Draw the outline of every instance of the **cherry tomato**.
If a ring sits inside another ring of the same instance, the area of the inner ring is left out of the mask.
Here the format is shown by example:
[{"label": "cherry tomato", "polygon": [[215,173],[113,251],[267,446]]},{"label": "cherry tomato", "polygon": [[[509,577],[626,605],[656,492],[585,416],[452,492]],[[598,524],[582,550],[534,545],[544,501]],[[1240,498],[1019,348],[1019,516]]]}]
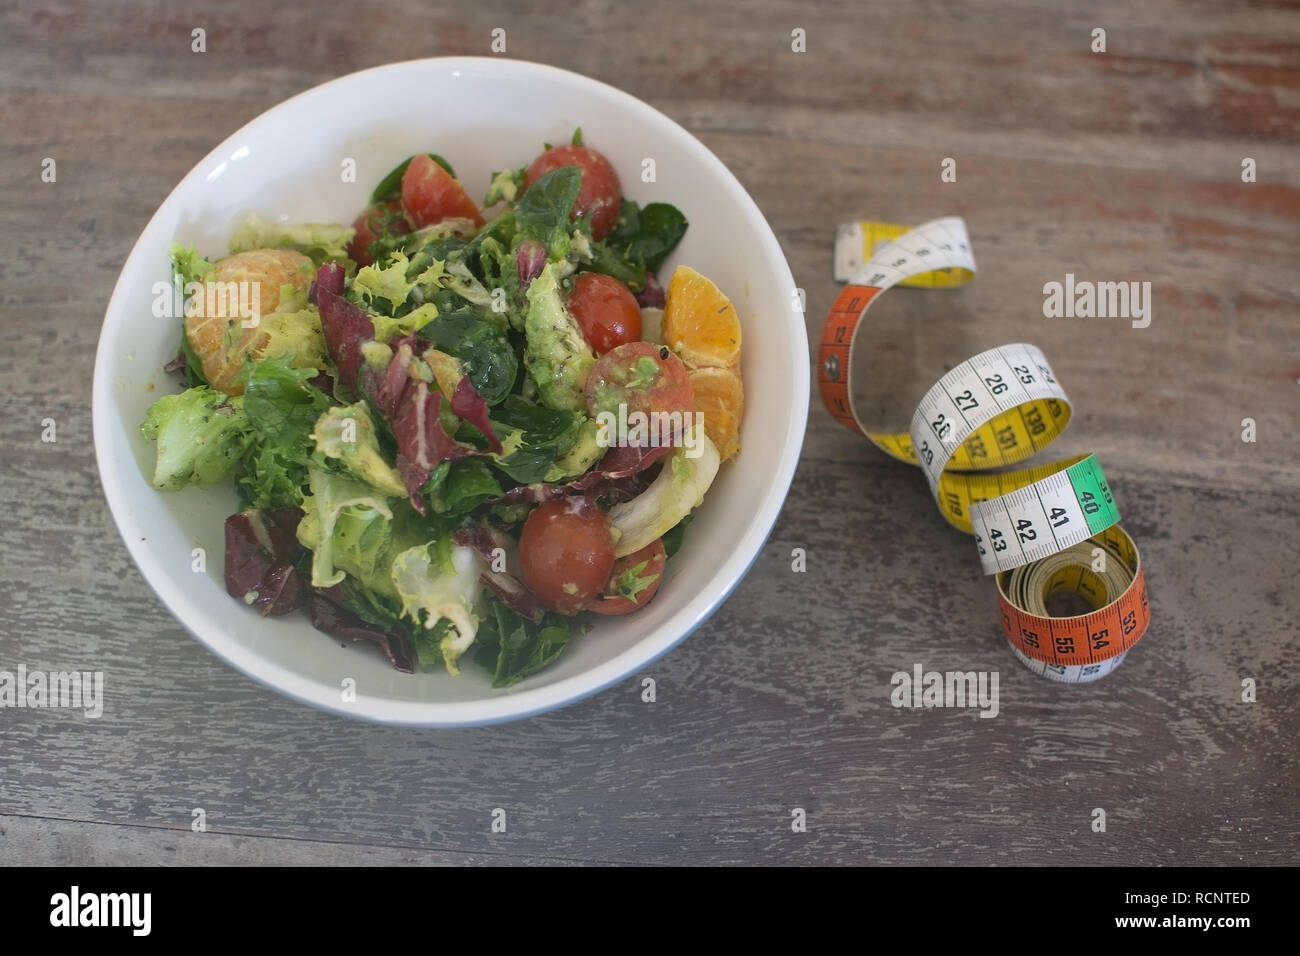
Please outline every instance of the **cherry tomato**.
[{"label": "cherry tomato", "polygon": [[449,218],[464,218],[472,220],[479,227],[485,223],[479,209],[460,184],[441,166],[426,154],[417,154],[411,160],[401,182],[402,203],[416,228],[423,228]]},{"label": "cherry tomato", "polygon": [[666,551],[661,539],[657,539],[651,544],[632,554],[616,560],[605,588],[587,606],[587,610],[606,615],[623,615],[644,607],[656,594],[662,581],[667,559]]},{"label": "cherry tomato", "polygon": [[403,234],[411,232],[411,227],[406,218],[400,202],[394,200],[389,202],[373,205],[364,210],[353,223],[355,235],[349,247],[349,256],[360,266],[370,265],[373,261],[370,254],[370,245],[377,239],[386,234]]},{"label": "cherry tomato", "polygon": [[612,528],[608,516],[591,502],[580,498],[550,500],[538,506],[525,521],[520,540],[519,556],[524,583],[545,604],[562,614],[573,615],[584,609],[608,582],[615,561]]},{"label": "cherry tomato", "polygon": [[600,273],[584,272],[576,277],[566,303],[568,309],[577,321],[586,339],[597,355],[603,355],[617,346],[641,340],[642,322],[640,309],[634,296],[624,284],[615,278]]},{"label": "cherry tomato", "polygon": [[590,221],[592,238],[602,239],[612,230],[618,219],[620,203],[622,196],[620,181],[613,167],[602,154],[586,146],[565,145],[550,148],[537,157],[527,169],[525,185],[530,186],[547,173],[565,166],[577,166],[581,171],[581,185],[574,208],[573,218],[585,217]]},{"label": "cherry tomato", "polygon": [[600,411],[619,415],[619,405],[625,405],[627,414],[634,412],[690,412],[694,406],[694,394],[686,369],[680,359],[665,346],[643,341],[636,341],[617,346],[598,359],[587,377],[585,397],[589,413],[594,419]]}]

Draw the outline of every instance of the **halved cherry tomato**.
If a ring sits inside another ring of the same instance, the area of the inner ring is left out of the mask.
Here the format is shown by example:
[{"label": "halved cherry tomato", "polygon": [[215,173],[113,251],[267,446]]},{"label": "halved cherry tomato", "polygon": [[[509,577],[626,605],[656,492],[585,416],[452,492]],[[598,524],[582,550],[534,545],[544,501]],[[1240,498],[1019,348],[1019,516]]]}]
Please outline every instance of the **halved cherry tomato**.
[{"label": "halved cherry tomato", "polygon": [[405,215],[400,201],[394,200],[389,202],[373,205],[364,210],[353,223],[355,234],[349,248],[349,256],[360,266],[370,265],[373,261],[370,254],[370,245],[381,236],[387,234],[403,234],[411,232],[411,226]]},{"label": "halved cherry tomato", "polygon": [[590,501],[580,498],[551,500],[538,506],[524,523],[519,545],[519,556],[524,583],[543,603],[562,614],[573,615],[584,609],[608,582],[615,560],[612,527],[608,516]]},{"label": "halved cherry tomato", "polygon": [[693,409],[694,397],[688,374],[681,360],[667,347],[644,341],[636,341],[617,346],[598,359],[588,376],[586,384],[586,403],[590,415],[595,418],[599,412],[608,412],[618,415],[619,405],[625,405],[627,414],[634,412],[688,412]]},{"label": "halved cherry tomato", "polygon": [[603,615],[622,615],[644,607],[656,594],[662,581],[667,559],[666,551],[661,539],[657,539],[651,544],[632,554],[616,560],[608,582],[600,594],[588,604],[586,609]]},{"label": "halved cherry tomato", "polygon": [[576,277],[566,303],[567,308],[577,321],[588,343],[599,356],[620,345],[641,340],[642,322],[640,308],[634,296],[622,282],[610,276],[592,272],[583,272]]},{"label": "halved cherry tomato", "polygon": [[525,186],[530,186],[547,173],[565,166],[578,166],[581,172],[581,184],[573,212],[573,219],[584,217],[590,221],[592,238],[602,239],[612,230],[618,219],[622,192],[618,176],[610,162],[600,153],[588,147],[573,145],[564,145],[550,148],[537,157],[526,171]]},{"label": "halved cherry tomato", "polygon": [[449,218],[464,218],[472,220],[478,226],[483,226],[484,220],[478,208],[459,182],[427,154],[418,154],[413,157],[402,178],[401,187],[402,204],[416,228],[423,228]]}]

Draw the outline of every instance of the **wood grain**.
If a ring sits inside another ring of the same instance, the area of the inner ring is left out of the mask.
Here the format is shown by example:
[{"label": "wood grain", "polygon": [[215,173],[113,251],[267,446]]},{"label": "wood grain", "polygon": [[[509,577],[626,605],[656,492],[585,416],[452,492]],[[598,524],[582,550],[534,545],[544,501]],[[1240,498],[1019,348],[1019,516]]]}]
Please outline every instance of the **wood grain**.
[{"label": "wood grain", "polygon": [[[331,14],[242,0],[189,13],[160,3],[19,3],[0,10],[0,123],[7,135],[0,175],[0,500],[0,668],[102,668],[108,689],[105,715],[0,708],[0,863],[1065,863],[1186,864],[1295,863],[1299,849],[1297,588],[1300,280],[1300,14],[1293,3],[1102,3],[1085,15],[1066,3],[782,4],[624,6],[584,0],[559,18],[516,4],[383,3],[361,36],[342,3]],[[1021,669],[996,631],[993,587],[976,573],[969,543],[940,520],[917,471],[893,464],[834,423],[814,399],[803,458],[786,509],[752,572],[713,620],[648,672],[561,712],[498,728],[416,733],[348,722],[292,704],[224,666],[183,632],[140,579],[108,517],[93,461],[89,384],[100,319],[118,271],[139,231],[173,185],[221,137],[288,95],[350,70],[414,56],[487,52],[492,27],[507,26],[510,55],[567,67],[628,89],[692,129],[740,178],[769,218],[807,296],[810,339],[834,295],[829,249],[835,223],[851,216],[915,222],[950,212],[967,217],[981,275],[960,292],[895,291],[874,309],[861,398],[881,424],[904,425],[913,399],[954,362],[990,345],[1029,339],[1048,353],[1077,410],[1061,451],[1098,451],[1148,566],[1153,631],[1114,675],[1092,687],[1059,688]],[[1153,282],[1152,326],[1042,318],[1042,285],[1065,275]],[[1000,712],[893,709],[889,676],[914,665],[1000,672]],[[58,157],[58,188],[39,183],[42,157]],[[208,30],[208,54],[189,53],[192,27]],[[1092,28],[1107,29],[1108,53],[1089,53]],[[657,702],[640,701],[640,676],[657,679]],[[1258,443],[1241,442],[1241,418],[1257,419]],[[957,159],[957,183],[940,183],[939,162]],[[58,421],[58,443],[39,441],[44,417]],[[1245,156],[1258,161],[1258,183],[1239,181]],[[792,28],[806,29],[808,53],[790,52]],[[791,832],[794,807],[808,811],[808,832]],[[807,549],[807,573],[791,572],[794,547]],[[191,832],[191,810],[202,807],[209,833]],[[1107,832],[1090,830],[1094,807],[1107,810]],[[1240,701],[1245,677],[1258,682],[1258,701]],[[507,810],[506,834],[489,828],[496,807]]]}]

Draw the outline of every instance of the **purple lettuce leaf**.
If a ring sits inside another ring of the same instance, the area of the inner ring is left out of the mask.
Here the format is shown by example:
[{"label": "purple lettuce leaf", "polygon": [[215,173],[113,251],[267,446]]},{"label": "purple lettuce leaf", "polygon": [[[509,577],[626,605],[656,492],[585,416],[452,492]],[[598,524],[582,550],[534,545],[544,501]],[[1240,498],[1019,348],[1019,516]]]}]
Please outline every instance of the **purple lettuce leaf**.
[{"label": "purple lettuce leaf", "polygon": [[479,430],[487,438],[491,452],[498,454],[502,453],[502,445],[489,420],[489,408],[487,403],[470,381],[468,376],[462,376],[451,398],[451,409],[454,414],[468,422]]},{"label": "purple lettuce leaf", "polygon": [[227,590],[230,595],[248,603],[264,616],[282,615],[306,604],[308,588],[294,567],[306,551],[297,541],[294,532],[302,513],[295,509],[279,509],[275,511],[253,509],[227,517],[225,524],[225,578]]},{"label": "purple lettuce leaf", "polygon": [[341,604],[342,599],[337,588],[315,590],[310,596],[311,621],[314,627],[329,635],[351,641],[367,640],[379,646],[396,670],[406,673],[414,673],[414,648],[409,637],[399,633],[389,633],[364,621]]},{"label": "purple lettuce leaf", "polygon": [[338,370],[337,381],[354,394],[358,394],[357,377],[363,361],[361,345],[374,339],[374,325],[366,311],[343,298],[343,269],[334,262],[320,267],[315,285],[315,293],[320,313],[322,328],[328,351]]},{"label": "purple lettuce leaf", "polygon": [[635,297],[639,305],[643,308],[650,307],[663,309],[666,303],[666,297],[664,289],[660,284],[655,273],[647,269],[645,275],[645,287],[642,292],[636,294]]},{"label": "purple lettuce leaf", "polygon": [[529,238],[522,241],[516,252],[516,259],[521,289],[526,291],[532,282],[542,271],[548,260],[547,246],[537,239]]}]

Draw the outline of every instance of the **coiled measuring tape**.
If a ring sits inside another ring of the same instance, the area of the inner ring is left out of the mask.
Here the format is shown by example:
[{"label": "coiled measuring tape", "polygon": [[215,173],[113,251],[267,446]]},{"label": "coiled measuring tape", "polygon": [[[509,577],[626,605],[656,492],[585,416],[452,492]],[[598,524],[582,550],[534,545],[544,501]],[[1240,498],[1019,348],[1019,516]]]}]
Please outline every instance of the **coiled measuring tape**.
[{"label": "coiled measuring tape", "polygon": [[[837,237],[836,278],[848,280],[826,319],[819,350],[818,381],[823,401],[834,418],[895,458],[921,467],[942,514],[953,526],[974,536],[983,572],[996,575],[1002,629],[1018,659],[1036,673],[1060,682],[1079,683],[1095,680],[1113,671],[1146,631],[1150,620],[1148,596],[1137,546],[1118,524],[1119,513],[1096,457],[1087,455],[1043,465],[1006,470],[1039,452],[1064,431],[1071,418],[1071,405],[1041,350],[1023,342],[986,350],[951,369],[923,396],[906,434],[868,432],[852,406],[850,377],[856,334],[869,306],[894,284],[946,289],[967,283],[977,271],[963,220],[943,217],[913,229],[886,223],[860,223],[841,228]],[[1047,604],[1070,594],[1093,610],[1072,616],[1053,616]]]}]

